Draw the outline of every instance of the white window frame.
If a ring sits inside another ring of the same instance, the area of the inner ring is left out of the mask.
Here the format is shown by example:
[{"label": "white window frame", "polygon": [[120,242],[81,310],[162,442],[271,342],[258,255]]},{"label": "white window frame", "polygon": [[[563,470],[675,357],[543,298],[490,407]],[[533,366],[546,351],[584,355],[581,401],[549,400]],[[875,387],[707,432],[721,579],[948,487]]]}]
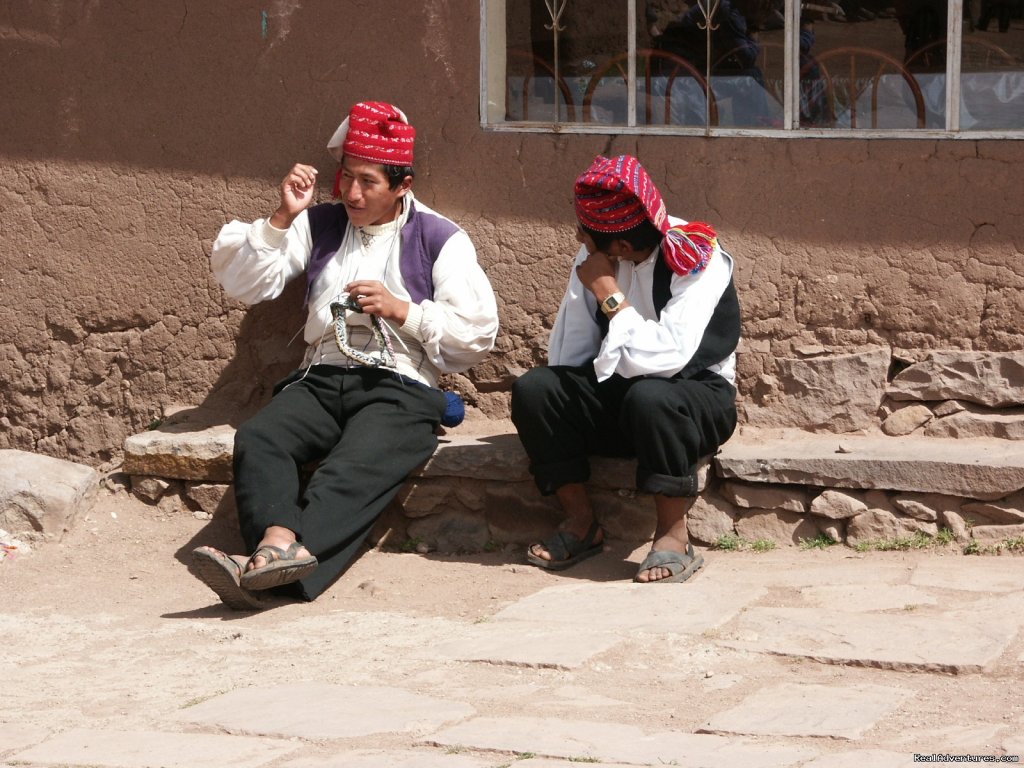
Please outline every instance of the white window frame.
[{"label": "white window frame", "polygon": [[482,128],[497,132],[583,134],[618,134],[735,137],[900,139],[944,139],[967,140],[992,139],[1024,139],[1024,125],[1019,129],[984,130],[960,130],[960,80],[963,0],[948,0],[947,32],[945,128],[879,129],[805,128],[799,126],[799,89],[790,87],[798,70],[799,43],[798,38],[800,0],[785,0],[786,35],[784,76],[787,88],[783,106],[784,128],[765,128],[747,127],[636,125],[635,55],[637,34],[636,21],[636,0],[627,0],[628,26],[628,78],[633,87],[627,88],[629,124],[625,125],[524,121],[511,122],[490,118],[489,93],[501,94],[501,103],[504,108],[505,77],[504,66],[491,68],[489,52],[494,46],[505,47],[505,3],[518,0],[480,0],[480,83],[480,123]]}]

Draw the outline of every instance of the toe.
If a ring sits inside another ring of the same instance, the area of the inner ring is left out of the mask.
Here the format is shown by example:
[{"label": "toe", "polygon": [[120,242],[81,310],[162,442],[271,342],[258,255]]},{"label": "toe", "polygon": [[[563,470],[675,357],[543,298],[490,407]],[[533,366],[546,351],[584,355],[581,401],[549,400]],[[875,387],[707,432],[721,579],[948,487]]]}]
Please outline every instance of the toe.
[{"label": "toe", "polygon": [[544,548],[542,544],[536,543],[531,545],[529,549],[530,553],[539,558],[549,561],[552,559],[549,551]]}]

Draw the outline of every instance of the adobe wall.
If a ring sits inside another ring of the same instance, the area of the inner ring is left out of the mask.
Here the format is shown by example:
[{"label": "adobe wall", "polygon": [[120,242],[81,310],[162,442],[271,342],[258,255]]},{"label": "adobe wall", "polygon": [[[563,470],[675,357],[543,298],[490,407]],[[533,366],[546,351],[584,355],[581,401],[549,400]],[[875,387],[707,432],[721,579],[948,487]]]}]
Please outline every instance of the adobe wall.
[{"label": "adobe wall", "polygon": [[575,244],[570,200],[572,180],[597,153],[635,153],[646,163],[676,215],[713,222],[737,260],[745,333],[738,372],[745,419],[768,424],[783,405],[784,359],[883,347],[908,360],[929,349],[1013,350],[1024,346],[1024,277],[1020,267],[1024,236],[1017,168],[1024,157],[1022,142],[719,139],[487,133],[479,128],[478,1],[266,3],[266,21],[250,3],[134,4],[85,0],[65,3],[23,2],[0,8],[0,201],[0,448],[20,448],[98,465],[118,458],[124,438],[155,422],[173,404],[205,406],[232,423],[264,402],[275,379],[295,363],[302,350],[290,341],[302,325],[299,290],[251,310],[224,299],[207,266],[210,245],[221,224],[232,218],[251,219],[273,210],[278,180],[299,159],[321,167],[322,199],[329,197],[332,168],[323,146],[347,108],[357,99],[386,99],[402,106],[418,129],[416,193],[468,229],[499,296],[502,330],[495,355],[455,383],[485,416],[505,416],[509,385],[518,372],[541,361]]}]

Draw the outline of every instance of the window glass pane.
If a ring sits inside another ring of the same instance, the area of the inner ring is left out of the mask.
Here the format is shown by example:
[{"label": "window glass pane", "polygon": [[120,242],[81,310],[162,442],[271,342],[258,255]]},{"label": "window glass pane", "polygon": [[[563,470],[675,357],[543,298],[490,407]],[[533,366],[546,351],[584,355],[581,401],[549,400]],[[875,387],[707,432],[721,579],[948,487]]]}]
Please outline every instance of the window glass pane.
[{"label": "window glass pane", "polygon": [[783,3],[763,0],[699,0],[681,12],[671,16],[650,14],[651,7],[661,3],[648,2],[649,31],[658,63],[663,70],[696,70],[692,77],[711,84],[711,125],[735,127],[781,127],[783,120],[784,22]]},{"label": "window glass pane", "polygon": [[602,122],[625,122],[625,83],[610,78],[608,89],[603,90],[590,109],[584,103],[593,76],[628,48],[627,0],[513,0],[505,6],[506,40],[506,120],[578,122],[590,119],[600,118]]},{"label": "window glass pane", "polygon": [[946,0],[841,0],[837,2],[815,0],[802,4],[800,39],[800,123],[801,127],[856,129],[882,129],[945,128],[945,81],[941,74],[934,74],[927,88],[923,88],[916,73],[941,73],[944,68],[946,21]]},{"label": "window glass pane", "polygon": [[975,0],[966,4],[961,56],[960,124],[962,130],[1024,129],[1024,6],[1015,0]]},{"label": "window glass pane", "polygon": [[590,75],[584,91],[583,104],[583,119],[587,122],[618,125],[667,125],[704,127],[706,123],[706,79],[699,67],[656,49],[656,41],[662,26],[681,16],[688,7],[685,0],[638,0],[635,4],[635,112],[630,116],[628,96],[629,54],[627,47],[595,58],[596,68]]}]

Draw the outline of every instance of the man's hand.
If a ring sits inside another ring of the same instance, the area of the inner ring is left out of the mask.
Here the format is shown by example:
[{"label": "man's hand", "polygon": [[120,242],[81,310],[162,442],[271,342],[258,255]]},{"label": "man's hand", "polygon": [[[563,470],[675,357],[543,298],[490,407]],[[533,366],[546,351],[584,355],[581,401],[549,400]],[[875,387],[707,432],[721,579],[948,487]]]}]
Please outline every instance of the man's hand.
[{"label": "man's hand", "polygon": [[408,316],[409,302],[397,298],[387,290],[381,282],[377,281],[360,280],[347,284],[344,290],[350,294],[358,303],[364,312],[386,319],[396,320],[400,325],[405,323]]},{"label": "man's hand", "polygon": [[577,275],[584,286],[593,293],[599,301],[619,290],[616,279],[616,264],[609,255],[601,251],[595,250],[590,252],[584,262],[576,267]]},{"label": "man's hand", "polygon": [[318,171],[312,166],[297,163],[289,172],[280,184],[280,205],[270,219],[271,225],[279,229],[287,229],[298,215],[309,206],[313,199]]}]

